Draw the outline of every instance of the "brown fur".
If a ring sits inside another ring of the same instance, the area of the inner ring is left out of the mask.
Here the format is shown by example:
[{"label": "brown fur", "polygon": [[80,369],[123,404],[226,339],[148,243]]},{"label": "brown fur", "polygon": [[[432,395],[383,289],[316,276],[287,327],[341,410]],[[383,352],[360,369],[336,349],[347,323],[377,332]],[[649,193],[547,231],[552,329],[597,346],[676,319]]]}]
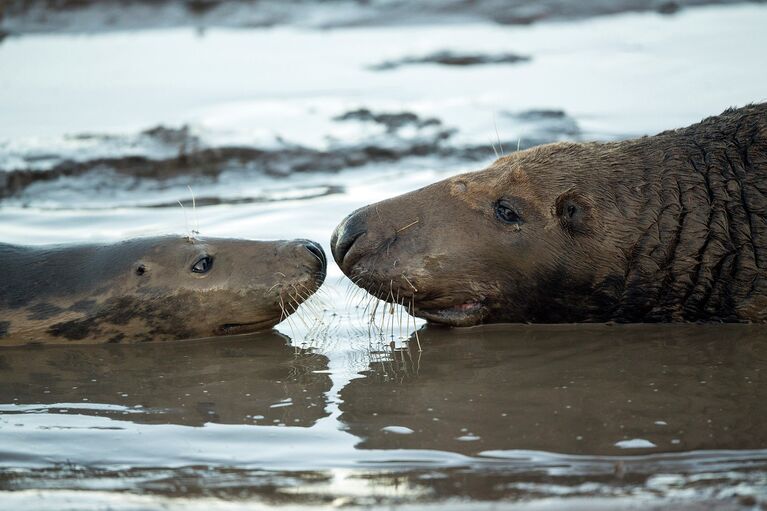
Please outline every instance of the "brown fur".
[{"label": "brown fur", "polygon": [[[609,143],[561,143],[546,145],[500,158],[485,170],[460,175],[353,212],[337,229],[332,242],[334,255],[343,271],[365,289],[389,301],[413,302],[416,314],[438,321],[429,312],[466,303],[481,305],[481,313],[447,318],[443,322],[460,325],[482,322],[548,322],[767,321],[767,103],[729,110],[689,127],[632,140]],[[523,220],[516,225],[503,224],[494,212],[498,199],[507,200]],[[398,233],[399,228],[416,221],[414,225]]]},{"label": "brown fur", "polygon": [[[325,276],[325,258],[320,246],[307,240],[269,241],[212,238],[198,239],[167,236],[152,238],[141,238],[108,245],[24,246],[0,244],[0,261],[5,273],[0,289],[0,347],[28,343],[122,343],[195,338],[267,330],[291,313],[320,286]],[[207,257],[213,262],[205,273],[192,272],[197,261]]]}]

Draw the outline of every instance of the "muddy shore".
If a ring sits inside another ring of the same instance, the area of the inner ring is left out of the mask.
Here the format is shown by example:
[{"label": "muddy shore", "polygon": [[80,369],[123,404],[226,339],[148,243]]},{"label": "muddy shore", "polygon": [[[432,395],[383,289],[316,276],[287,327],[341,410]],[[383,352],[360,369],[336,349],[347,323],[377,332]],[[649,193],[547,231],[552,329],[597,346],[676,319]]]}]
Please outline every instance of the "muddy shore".
[{"label": "muddy shore", "polygon": [[[433,157],[466,162],[489,160],[501,147],[523,149],[563,139],[576,140],[581,135],[577,123],[562,110],[530,111],[502,114],[526,129],[527,136],[514,140],[499,140],[495,143],[468,145],[451,143],[451,138],[458,130],[435,118],[422,118],[411,112],[374,112],[365,108],[347,111],[332,120],[341,123],[352,122],[379,126],[383,133],[350,143],[338,143],[327,150],[281,142],[274,147],[240,146],[209,146],[186,126],[175,128],[159,126],[143,131],[137,135],[124,137],[87,134],[73,136],[79,141],[86,140],[97,148],[102,145],[105,153],[113,146],[129,148],[131,154],[76,159],[42,150],[14,154],[14,167],[4,168],[0,159],[0,200],[16,197],[33,184],[54,182],[63,178],[106,176],[114,181],[114,186],[125,186],[125,179],[138,180],[153,188],[172,186],[175,178],[183,177],[186,183],[198,183],[217,179],[224,171],[245,174],[256,173],[276,177],[309,172],[335,172],[377,163],[396,163],[409,158]],[[0,158],[11,159],[0,145]],[[92,181],[83,183],[84,188],[92,185]]]}]

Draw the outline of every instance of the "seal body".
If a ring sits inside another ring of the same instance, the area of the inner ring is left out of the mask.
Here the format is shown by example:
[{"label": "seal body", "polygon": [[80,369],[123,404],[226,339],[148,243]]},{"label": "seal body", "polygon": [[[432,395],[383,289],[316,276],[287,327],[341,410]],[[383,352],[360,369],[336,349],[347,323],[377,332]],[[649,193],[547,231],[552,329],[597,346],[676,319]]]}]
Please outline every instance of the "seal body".
[{"label": "seal body", "polygon": [[463,174],[353,212],[336,230],[331,241],[334,257],[344,272],[356,283],[381,299],[404,304],[412,313],[427,320],[461,326],[492,322],[588,322],[767,321],[767,103],[729,110],[691,126],[638,139],[608,143],[560,143],[545,145],[500,158],[485,170]]},{"label": "seal body", "polygon": [[0,264],[4,271],[0,286],[0,346],[31,343],[66,343],[131,342],[193,338],[267,330],[292,312],[322,284],[326,270],[325,257],[320,245],[306,240],[282,241],[256,241],[233,239],[196,239],[169,236],[136,239],[114,244],[51,246],[23,246],[0,244]]}]

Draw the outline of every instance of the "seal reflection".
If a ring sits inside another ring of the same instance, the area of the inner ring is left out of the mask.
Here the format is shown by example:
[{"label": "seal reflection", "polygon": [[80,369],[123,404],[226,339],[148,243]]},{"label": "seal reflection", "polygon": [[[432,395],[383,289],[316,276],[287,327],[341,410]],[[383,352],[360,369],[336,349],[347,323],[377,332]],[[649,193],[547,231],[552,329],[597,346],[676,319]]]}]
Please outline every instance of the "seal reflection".
[{"label": "seal reflection", "polygon": [[260,334],[203,340],[143,344],[139,350],[134,346],[115,345],[31,346],[4,349],[0,354],[0,402],[6,404],[4,413],[46,410],[50,412],[102,416],[139,423],[201,426],[207,423],[277,425],[309,427],[326,415],[326,394],[331,388],[330,376],[316,372],[328,368],[328,357],[290,346],[286,337],[273,332]]},{"label": "seal reflection", "polygon": [[740,325],[701,325],[547,326],[499,325],[456,330],[430,326],[418,331],[423,352],[418,353],[414,337],[409,346],[372,361],[363,378],[353,380],[342,391],[341,420],[360,441],[358,449],[430,449],[474,455],[523,450],[589,455],[622,455],[720,449],[764,449],[767,445],[767,431],[762,424],[767,412],[763,391],[767,378],[762,369],[767,361],[766,333],[759,327]]}]

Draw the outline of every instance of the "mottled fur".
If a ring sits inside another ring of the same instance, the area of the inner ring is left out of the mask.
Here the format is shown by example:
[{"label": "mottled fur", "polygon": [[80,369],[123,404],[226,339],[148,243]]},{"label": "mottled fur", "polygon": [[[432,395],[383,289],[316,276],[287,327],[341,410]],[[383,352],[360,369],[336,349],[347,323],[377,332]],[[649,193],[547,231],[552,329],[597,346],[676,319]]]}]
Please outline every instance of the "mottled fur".
[{"label": "mottled fur", "polygon": [[[0,346],[30,343],[60,343],[135,342],[192,338],[267,329],[292,312],[299,303],[320,286],[325,274],[325,262],[319,246],[305,240],[269,242],[231,239],[192,239],[170,236],[136,239],[115,244],[30,247],[0,244],[0,259],[4,272],[0,293]],[[207,273],[191,272],[195,263],[205,256],[211,257],[212,265]]]}]

